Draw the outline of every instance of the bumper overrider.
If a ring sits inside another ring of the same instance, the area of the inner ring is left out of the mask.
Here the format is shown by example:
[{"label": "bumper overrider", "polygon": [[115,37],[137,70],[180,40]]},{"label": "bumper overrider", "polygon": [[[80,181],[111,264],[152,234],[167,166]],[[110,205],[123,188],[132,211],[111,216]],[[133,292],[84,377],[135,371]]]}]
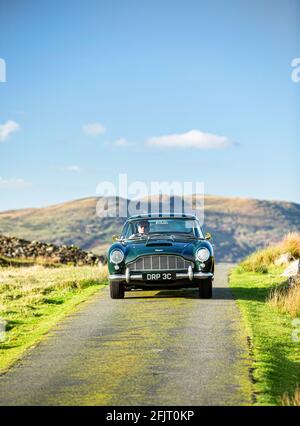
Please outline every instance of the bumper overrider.
[{"label": "bumper overrider", "polygon": [[[176,272],[176,280],[185,279],[185,280],[189,279],[190,281],[197,280],[202,280],[206,279],[213,278],[213,273],[207,272],[194,272],[191,266],[190,265],[187,271],[188,272]],[[109,280],[113,282],[114,281],[126,281],[127,285],[133,281],[144,281],[143,278],[143,274],[133,274],[131,273],[129,268],[127,266],[125,273],[126,274],[113,274],[109,275]],[[154,271],[149,271],[152,272]]]}]

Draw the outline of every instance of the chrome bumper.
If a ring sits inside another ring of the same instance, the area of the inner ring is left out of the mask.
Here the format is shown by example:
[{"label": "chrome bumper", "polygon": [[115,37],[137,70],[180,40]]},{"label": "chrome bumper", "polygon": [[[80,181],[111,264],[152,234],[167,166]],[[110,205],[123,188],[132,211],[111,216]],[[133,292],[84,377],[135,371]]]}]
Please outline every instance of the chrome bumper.
[{"label": "chrome bumper", "polygon": [[[191,267],[189,267],[187,272],[185,273],[176,273],[176,280],[184,279],[188,279],[191,281],[194,279],[204,280],[203,279],[213,278],[213,274],[211,273],[196,272],[194,273]],[[131,281],[143,281],[142,274],[130,274],[130,271],[128,267],[125,274],[113,274],[109,275],[109,280],[112,281],[126,281],[128,285]],[[153,271],[149,271],[149,273],[151,272]]]}]

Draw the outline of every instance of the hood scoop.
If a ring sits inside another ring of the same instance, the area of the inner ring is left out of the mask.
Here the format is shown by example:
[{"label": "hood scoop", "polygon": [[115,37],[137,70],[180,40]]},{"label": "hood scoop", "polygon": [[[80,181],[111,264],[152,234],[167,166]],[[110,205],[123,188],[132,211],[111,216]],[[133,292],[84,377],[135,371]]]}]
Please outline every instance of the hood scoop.
[{"label": "hood scoop", "polygon": [[171,246],[174,244],[170,241],[166,240],[149,240],[146,242],[146,246]]}]

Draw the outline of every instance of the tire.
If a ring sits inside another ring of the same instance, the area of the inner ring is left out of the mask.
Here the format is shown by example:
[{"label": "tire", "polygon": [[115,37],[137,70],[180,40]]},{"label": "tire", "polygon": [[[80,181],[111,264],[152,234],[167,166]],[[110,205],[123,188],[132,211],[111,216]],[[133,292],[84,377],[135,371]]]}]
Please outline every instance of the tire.
[{"label": "tire", "polygon": [[199,297],[203,299],[208,299],[212,298],[212,279],[208,279],[202,281],[199,286]]},{"label": "tire", "polygon": [[110,295],[112,299],[123,299],[125,295],[125,292],[123,283],[119,282],[110,282]]}]

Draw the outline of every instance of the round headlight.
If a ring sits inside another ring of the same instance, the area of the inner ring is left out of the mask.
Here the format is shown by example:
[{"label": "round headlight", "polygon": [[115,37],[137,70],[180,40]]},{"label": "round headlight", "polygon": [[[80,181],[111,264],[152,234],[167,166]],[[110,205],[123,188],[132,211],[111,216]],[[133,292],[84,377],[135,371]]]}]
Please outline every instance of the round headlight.
[{"label": "round headlight", "polygon": [[200,262],[204,262],[208,260],[210,256],[210,251],[206,248],[201,248],[197,250],[196,255],[196,259],[200,261]]},{"label": "round headlight", "polygon": [[122,262],[124,258],[124,253],[120,250],[116,250],[118,249],[114,250],[110,253],[110,259],[112,263],[118,264]]}]

